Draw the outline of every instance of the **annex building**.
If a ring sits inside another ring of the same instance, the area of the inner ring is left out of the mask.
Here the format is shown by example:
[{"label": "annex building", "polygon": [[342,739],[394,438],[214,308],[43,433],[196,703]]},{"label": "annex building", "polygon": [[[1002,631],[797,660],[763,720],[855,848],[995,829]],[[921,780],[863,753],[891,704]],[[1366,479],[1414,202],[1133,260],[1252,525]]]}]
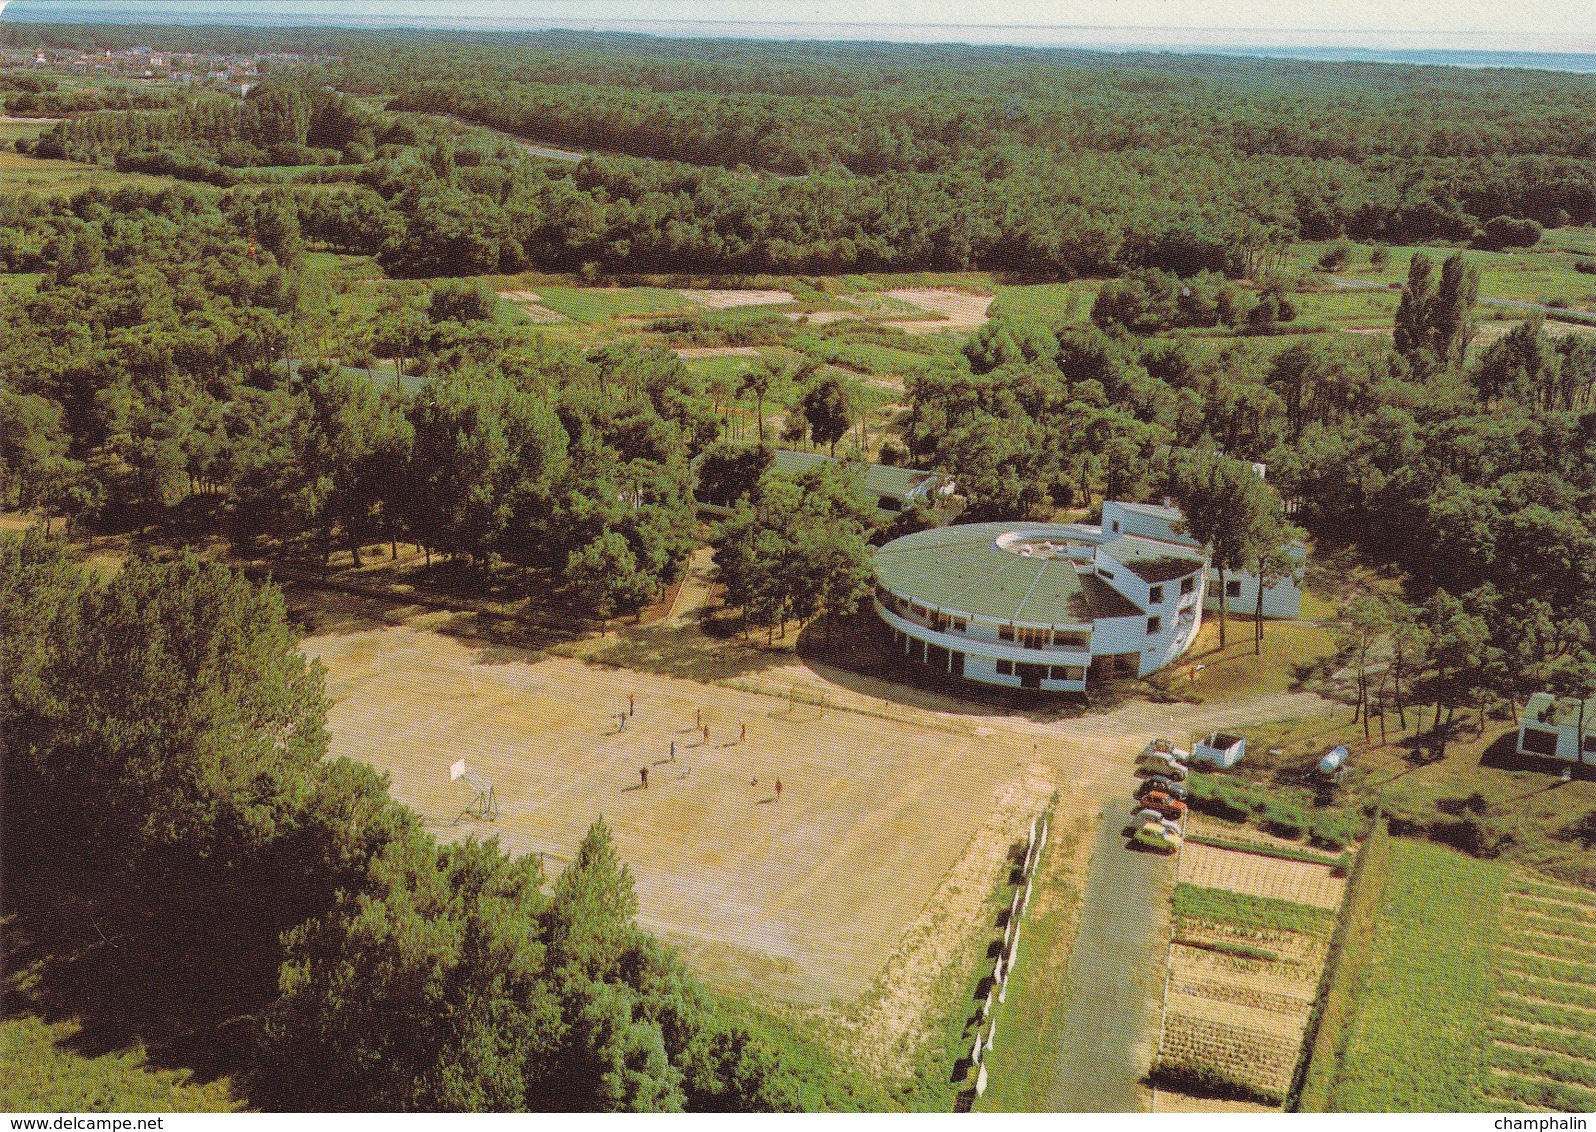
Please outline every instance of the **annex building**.
[{"label": "annex building", "polygon": [[[1102,529],[1111,534],[1132,534],[1197,548],[1200,544],[1188,533],[1181,510],[1170,504],[1145,504],[1108,501],[1102,507]],[[1294,567],[1289,574],[1264,590],[1262,614],[1267,619],[1296,619],[1300,614],[1307,549],[1301,542],[1293,542],[1286,548]],[[1227,573],[1225,599],[1229,611],[1250,614],[1256,610],[1260,580],[1256,575],[1241,571]],[[1205,609],[1219,609],[1218,570],[1210,567]]]},{"label": "annex building", "polygon": [[1082,524],[985,523],[935,528],[903,536],[878,549],[873,557],[877,582],[874,607],[905,656],[953,676],[983,683],[1055,691],[1085,691],[1089,673],[1098,678],[1147,675],[1170,662],[1189,648],[1199,628],[1206,584],[1206,557],[1198,548]]}]

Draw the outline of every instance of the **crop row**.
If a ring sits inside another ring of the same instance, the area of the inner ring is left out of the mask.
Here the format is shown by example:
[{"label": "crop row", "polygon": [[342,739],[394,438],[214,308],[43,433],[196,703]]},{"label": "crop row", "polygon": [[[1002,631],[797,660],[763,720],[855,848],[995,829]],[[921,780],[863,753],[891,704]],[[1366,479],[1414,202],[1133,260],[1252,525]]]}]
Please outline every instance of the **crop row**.
[{"label": "crop row", "polygon": [[1223,838],[1193,833],[1189,833],[1184,840],[1189,844],[1202,845],[1260,856],[1324,865],[1345,872],[1350,866],[1350,854],[1344,853],[1338,857],[1311,850],[1267,843]]},{"label": "crop row", "polygon": [[1244,932],[1272,931],[1296,932],[1319,938],[1328,938],[1334,928],[1334,915],[1331,911],[1280,899],[1259,897],[1220,889],[1209,888],[1183,883],[1176,886],[1174,897],[1174,910],[1177,918],[1235,927]]},{"label": "crop row", "polygon": [[1556,886],[1526,880],[1513,888],[1514,893],[1523,893],[1549,899],[1581,904],[1596,910],[1596,894],[1587,890],[1568,886]]},{"label": "crop row", "polygon": [[1489,1094],[1526,1104],[1568,1112],[1588,1112],[1596,1110],[1596,1091],[1552,1081],[1497,1073],[1488,1075],[1485,1088]]},{"label": "crop row", "polygon": [[1559,1029],[1538,1029],[1525,1026],[1515,1020],[1498,1017],[1492,1024],[1492,1036],[1516,1045],[1556,1053],[1596,1063],[1596,1035],[1586,1032],[1569,1032]]},{"label": "crop row", "polygon": [[1549,902],[1543,899],[1513,893],[1511,900],[1512,907],[1519,910],[1527,910],[1544,917],[1580,925],[1596,924],[1596,914],[1586,911],[1584,908]]},{"label": "crop row", "polygon": [[1502,970],[1498,976],[1501,986],[1516,993],[1556,1003],[1578,1006],[1596,1011],[1596,989],[1582,985],[1539,979],[1511,970]]},{"label": "crop row", "polygon": [[1503,995],[1499,997],[1497,1004],[1497,1014],[1502,1017],[1596,1034],[1596,1013],[1568,1006],[1554,1004]]},{"label": "crop row", "polygon": [[1280,1036],[1252,1028],[1189,1017],[1172,1009],[1167,1018],[1158,1061],[1164,1067],[1206,1068],[1275,1096],[1282,1096],[1289,1086],[1297,1052],[1297,1044]]},{"label": "crop row", "polygon": [[1522,930],[1582,941],[1588,945],[1596,945],[1596,922],[1589,923],[1528,914],[1521,908],[1510,909],[1512,916],[1512,926]]},{"label": "crop row", "polygon": [[1187,937],[1178,937],[1173,941],[1179,945],[1208,951],[1236,958],[1270,962],[1278,962],[1281,956],[1276,952],[1254,946],[1223,941],[1208,941]]},{"label": "crop row", "polygon": [[1520,923],[1504,934],[1504,943],[1517,950],[1531,952],[1553,959],[1577,963],[1592,956],[1592,945],[1578,939],[1544,933]]},{"label": "crop row", "polygon": [[1494,1045],[1487,1051],[1490,1065],[1516,1073],[1547,1078],[1567,1084],[1596,1089],[1596,1063],[1551,1052],[1512,1048]]},{"label": "crop row", "polygon": [[1596,988],[1596,965],[1565,962],[1517,952],[1503,952],[1502,961],[1507,967],[1542,978],[1583,985],[1589,988]]}]

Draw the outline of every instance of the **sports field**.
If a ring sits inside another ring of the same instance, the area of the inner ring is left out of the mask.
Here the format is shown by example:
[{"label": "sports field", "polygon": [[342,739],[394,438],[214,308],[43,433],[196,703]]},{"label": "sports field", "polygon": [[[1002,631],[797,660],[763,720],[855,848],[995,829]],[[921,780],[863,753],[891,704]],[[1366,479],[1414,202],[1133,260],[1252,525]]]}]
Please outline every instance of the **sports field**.
[{"label": "sports field", "polygon": [[[644,924],[678,946],[711,982],[803,1003],[844,1002],[861,996],[931,898],[973,848],[992,848],[991,876],[969,876],[976,901],[995,883],[1009,836],[1023,828],[1054,787],[1052,768],[1037,768],[1031,735],[1000,729],[981,735],[928,714],[924,725],[809,704],[558,657],[525,657],[412,628],[388,627],[311,637],[304,648],[327,665],[333,752],[365,761],[391,774],[394,796],[415,807],[439,837],[496,834],[512,852],[545,852],[550,874],[557,873],[594,818],[603,814],[635,876]],[[473,792],[448,778],[450,763],[462,757],[494,784],[501,813],[496,822],[455,821]],[[637,704],[623,731],[618,722],[630,694]],[[711,731],[707,744],[695,726],[698,712]]]}]

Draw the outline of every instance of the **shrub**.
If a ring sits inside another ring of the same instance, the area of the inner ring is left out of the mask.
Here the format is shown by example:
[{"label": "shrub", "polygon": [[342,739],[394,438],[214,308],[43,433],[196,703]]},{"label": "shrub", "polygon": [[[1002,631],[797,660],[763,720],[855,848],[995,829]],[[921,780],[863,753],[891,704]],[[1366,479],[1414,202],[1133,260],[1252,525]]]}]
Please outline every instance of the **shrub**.
[{"label": "shrub", "polygon": [[1574,270],[1581,273],[1596,275],[1596,259],[1583,258],[1576,261],[1574,265]]}]

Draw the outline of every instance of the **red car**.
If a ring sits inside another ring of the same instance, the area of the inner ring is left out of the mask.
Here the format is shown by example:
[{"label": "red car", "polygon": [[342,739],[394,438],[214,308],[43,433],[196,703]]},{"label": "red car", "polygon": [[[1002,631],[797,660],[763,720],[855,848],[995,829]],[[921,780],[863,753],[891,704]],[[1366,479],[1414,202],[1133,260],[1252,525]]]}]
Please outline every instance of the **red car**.
[{"label": "red car", "polygon": [[1162,791],[1150,791],[1140,799],[1139,804],[1145,808],[1155,810],[1165,817],[1179,820],[1184,818],[1187,808],[1185,803],[1174,799]]}]

